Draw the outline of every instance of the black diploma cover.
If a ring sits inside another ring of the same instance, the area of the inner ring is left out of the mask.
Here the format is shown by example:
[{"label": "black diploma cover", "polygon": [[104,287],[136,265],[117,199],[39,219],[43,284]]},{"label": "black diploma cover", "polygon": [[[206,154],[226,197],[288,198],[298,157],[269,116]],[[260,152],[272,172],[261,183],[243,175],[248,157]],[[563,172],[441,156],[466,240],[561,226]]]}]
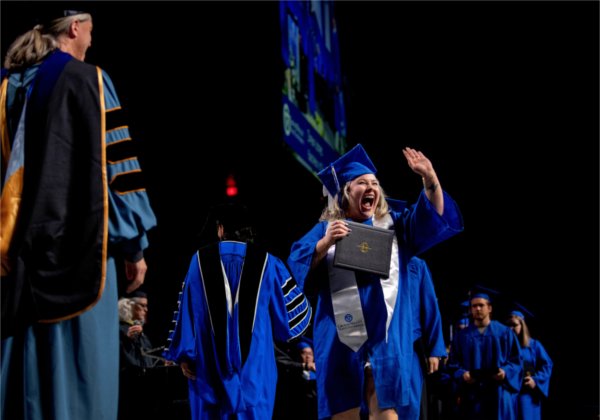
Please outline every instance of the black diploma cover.
[{"label": "black diploma cover", "polygon": [[384,278],[388,278],[390,266],[394,230],[385,229],[350,221],[347,222],[351,230],[349,235],[341,239],[336,243],[336,247],[333,265],[336,267],[367,272],[377,275]]},{"label": "black diploma cover", "polygon": [[470,371],[470,376],[479,382],[484,381],[491,381],[495,375],[499,373],[499,367],[491,367],[489,368],[474,369]]}]

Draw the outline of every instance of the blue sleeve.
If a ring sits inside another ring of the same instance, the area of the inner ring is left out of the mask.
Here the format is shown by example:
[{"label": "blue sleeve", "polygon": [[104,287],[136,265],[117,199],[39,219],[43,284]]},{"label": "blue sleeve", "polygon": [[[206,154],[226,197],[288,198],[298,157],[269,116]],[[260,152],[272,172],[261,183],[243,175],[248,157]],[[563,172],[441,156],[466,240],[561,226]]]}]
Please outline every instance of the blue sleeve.
[{"label": "blue sleeve", "polygon": [[204,294],[200,287],[200,271],[196,253],[192,259],[178,299],[177,308],[174,314],[173,327],[169,334],[168,343],[163,355],[167,359],[175,362],[196,360],[197,351],[196,346],[196,330],[194,312],[193,299],[200,300],[204,299]]},{"label": "blue sleeve", "polygon": [[447,355],[443,336],[442,321],[430,271],[424,262],[422,266],[421,299],[422,303],[421,310],[421,315],[424,339],[428,350],[428,356],[432,357],[446,357]]},{"label": "blue sleeve", "polygon": [[460,383],[464,382],[462,377],[464,372],[468,370],[464,365],[464,361],[466,356],[463,352],[467,349],[462,348],[468,337],[466,337],[468,329],[458,330],[454,336],[450,348],[449,359],[447,365],[448,370],[456,382]]},{"label": "blue sleeve", "polygon": [[325,235],[327,224],[327,222],[321,222],[316,225],[303,237],[292,245],[291,251],[287,261],[288,266],[294,278],[298,283],[299,287],[304,290],[305,282],[311,267],[312,260],[317,242]]},{"label": "blue sleeve", "polygon": [[532,339],[530,346],[534,348],[535,358],[535,374],[532,376],[536,384],[536,388],[546,397],[548,397],[549,393],[550,378],[552,373],[553,363],[547,352],[539,341]]},{"label": "blue sleeve", "polygon": [[282,261],[276,257],[269,255],[269,259],[267,269],[269,274],[274,276],[275,280],[273,287],[273,297],[271,301],[270,307],[275,338],[281,341],[289,341],[302,335],[306,330],[310,324],[312,313],[312,309],[308,301],[292,276],[287,269]]},{"label": "blue sleeve", "polygon": [[106,144],[107,176],[109,187],[110,216],[109,221],[109,239],[111,244],[118,244],[122,252],[130,255],[138,253],[148,246],[148,242],[146,232],[156,225],[156,218],[150,205],[147,193],[143,182],[141,169],[135,149],[135,144],[131,138],[116,91],[108,74],[103,71],[103,89],[104,93],[106,122],[105,126],[106,130],[105,140]]},{"label": "blue sleeve", "polygon": [[520,345],[517,336],[509,328],[505,327],[502,332],[503,336],[504,354],[500,356],[502,359],[498,361],[498,366],[504,370],[506,375],[504,382],[509,389],[514,392],[519,392],[523,379],[523,366]]},{"label": "blue sleeve", "polygon": [[400,220],[405,224],[404,228],[405,240],[408,244],[414,255],[418,255],[435,245],[455,235],[463,230],[463,225],[462,216],[458,207],[454,201],[448,194],[444,192],[444,214],[440,216],[432,205],[424,192],[421,192],[417,203],[409,209],[405,211],[403,216]]}]

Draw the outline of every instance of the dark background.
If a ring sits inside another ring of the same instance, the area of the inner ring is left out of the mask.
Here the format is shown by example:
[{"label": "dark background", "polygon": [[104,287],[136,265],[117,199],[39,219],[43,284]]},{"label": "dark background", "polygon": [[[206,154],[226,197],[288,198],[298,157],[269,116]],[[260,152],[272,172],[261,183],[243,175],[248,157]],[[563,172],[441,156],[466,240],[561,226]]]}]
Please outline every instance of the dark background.
[{"label": "dark background", "polygon": [[[555,363],[545,418],[596,418],[598,414],[599,377],[598,268],[598,2],[352,2],[335,3],[346,94],[349,147],[361,142],[378,168],[378,175],[389,196],[414,201],[421,188],[421,180],[408,169],[400,150],[407,146],[422,150],[433,162],[443,186],[461,206],[466,231],[426,253],[446,325],[456,316],[458,305],[474,283],[502,292],[495,308],[496,318],[501,320],[507,299],[516,299],[536,315],[528,320],[533,335],[543,343]],[[146,254],[149,270],[145,286],[150,298],[149,332],[158,346],[164,342],[175,301],[209,207],[225,200],[225,178],[232,173],[238,182],[239,200],[248,203],[258,216],[260,234],[274,254],[286,259],[291,244],[316,223],[322,207],[320,182],[291,157],[282,140],[281,110],[282,62],[280,58],[279,5],[275,2],[71,2],[66,7],[89,10],[94,14],[94,38],[86,61],[102,66],[111,76],[124,107],[129,111],[130,129],[139,146],[149,194],[159,225],[150,235],[151,247]],[[14,37],[32,26],[30,16],[39,9],[61,4],[1,1],[2,58]]]}]

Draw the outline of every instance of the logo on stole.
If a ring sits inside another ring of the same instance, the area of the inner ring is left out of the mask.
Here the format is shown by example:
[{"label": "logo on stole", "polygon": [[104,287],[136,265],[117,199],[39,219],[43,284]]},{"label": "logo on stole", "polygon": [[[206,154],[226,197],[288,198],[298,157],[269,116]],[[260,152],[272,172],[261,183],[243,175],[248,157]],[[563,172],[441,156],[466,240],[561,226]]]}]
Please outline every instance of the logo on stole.
[{"label": "logo on stole", "polygon": [[346,322],[350,323],[353,319],[353,316],[350,314],[346,314],[344,318]]}]

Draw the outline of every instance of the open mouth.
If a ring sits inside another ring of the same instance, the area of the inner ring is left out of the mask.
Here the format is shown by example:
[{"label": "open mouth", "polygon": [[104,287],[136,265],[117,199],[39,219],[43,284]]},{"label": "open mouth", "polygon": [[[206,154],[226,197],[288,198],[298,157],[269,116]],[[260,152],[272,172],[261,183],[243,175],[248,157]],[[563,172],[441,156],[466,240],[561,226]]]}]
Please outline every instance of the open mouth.
[{"label": "open mouth", "polygon": [[374,195],[364,195],[361,201],[361,207],[366,210],[369,210],[373,208],[375,202],[375,198]]}]

